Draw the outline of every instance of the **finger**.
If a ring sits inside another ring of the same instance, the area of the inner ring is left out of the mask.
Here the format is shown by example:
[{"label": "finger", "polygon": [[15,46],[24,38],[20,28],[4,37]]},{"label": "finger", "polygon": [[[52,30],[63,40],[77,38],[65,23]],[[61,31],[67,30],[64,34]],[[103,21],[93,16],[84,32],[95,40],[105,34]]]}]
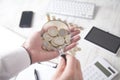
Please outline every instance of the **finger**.
[{"label": "finger", "polygon": [[[76,68],[76,61],[75,57],[70,55],[66,55],[66,60],[67,58],[65,70],[68,72],[74,71]],[[72,69],[72,70],[71,71],[71,69]]]},{"label": "finger", "polygon": [[77,45],[77,44],[78,43],[74,42],[72,43],[68,46],[65,47],[64,51],[67,51],[71,49]]},{"label": "finger", "polygon": [[70,27],[70,32],[72,32],[76,29],[72,27],[71,29]]},{"label": "finger", "polygon": [[66,64],[65,65],[65,61],[64,58],[60,57],[60,62],[57,67],[57,69],[55,73],[56,77],[60,77],[58,76],[62,75],[63,72]]},{"label": "finger", "polygon": [[71,40],[72,44],[74,42],[76,42],[80,40],[80,36],[78,35],[76,36],[74,36]]},{"label": "finger", "polygon": [[80,68],[80,64],[79,60],[77,60],[76,65],[76,69],[79,70],[80,70],[81,66]]},{"label": "finger", "polygon": [[81,27],[79,27],[76,25],[77,26],[72,25],[71,27],[70,25],[70,30],[71,32],[76,30],[80,30]]},{"label": "finger", "polygon": [[64,51],[67,51],[75,47],[75,45],[76,47],[78,43],[76,43],[80,40],[80,36],[76,36],[71,40],[71,44],[65,47]]},{"label": "finger", "polygon": [[76,71],[78,75],[79,77],[80,75],[79,79],[80,78],[79,80],[83,80],[81,68],[79,60],[77,60]]},{"label": "finger", "polygon": [[69,31],[73,32],[77,30],[79,30],[74,27],[73,27],[69,29],[71,30]]},{"label": "finger", "polygon": [[71,35],[72,37],[80,33],[80,30],[76,30],[72,32],[71,31]]}]

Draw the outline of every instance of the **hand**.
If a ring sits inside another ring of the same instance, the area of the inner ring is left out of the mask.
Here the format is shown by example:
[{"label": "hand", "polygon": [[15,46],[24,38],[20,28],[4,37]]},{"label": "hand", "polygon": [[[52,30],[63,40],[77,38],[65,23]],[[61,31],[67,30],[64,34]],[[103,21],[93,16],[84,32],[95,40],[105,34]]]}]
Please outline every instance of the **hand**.
[{"label": "hand", "polygon": [[52,80],[83,80],[82,75],[82,73],[80,67],[80,62],[74,57],[70,55],[66,55],[66,61],[65,63],[65,59],[61,57],[61,59],[60,63],[59,63],[56,71],[54,76],[53,76]]},{"label": "hand", "polygon": [[[29,55],[31,56],[32,62],[33,63],[41,61],[44,61],[52,59],[58,56],[59,55],[57,51],[45,51],[42,47],[42,36],[41,38],[42,31],[44,31],[46,30],[42,30],[40,31],[38,31],[34,33],[31,37],[27,39],[23,45],[23,47],[27,50]],[[77,42],[80,38],[78,34],[80,33],[80,31],[73,28],[71,29],[72,37],[72,42],[71,40],[72,43],[68,46],[66,47],[64,51],[66,51],[76,46]]]}]

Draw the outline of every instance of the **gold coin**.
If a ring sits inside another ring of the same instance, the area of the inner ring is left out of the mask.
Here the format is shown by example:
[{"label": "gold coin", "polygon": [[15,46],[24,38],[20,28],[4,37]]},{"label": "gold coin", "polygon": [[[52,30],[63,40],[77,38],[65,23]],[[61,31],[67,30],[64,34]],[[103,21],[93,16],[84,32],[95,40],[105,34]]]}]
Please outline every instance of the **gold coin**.
[{"label": "gold coin", "polygon": [[63,37],[59,36],[54,38],[54,43],[58,45],[63,45],[65,41]]},{"label": "gold coin", "polygon": [[66,36],[68,33],[68,31],[64,29],[60,29],[58,34],[61,36]]},{"label": "gold coin", "polygon": [[52,47],[50,43],[44,40],[43,42],[43,46],[46,47],[47,50],[49,51],[54,49],[53,45]]},{"label": "gold coin", "polygon": [[46,31],[43,35],[43,38],[47,41],[51,41],[52,39],[52,38]]},{"label": "gold coin", "polygon": [[70,34],[65,36],[65,41],[68,46],[71,42],[71,35]]},{"label": "gold coin", "polygon": [[52,27],[48,29],[48,34],[53,37],[58,35],[58,31],[57,28],[53,27]]},{"label": "gold coin", "polygon": [[52,39],[51,44],[55,47],[60,46],[54,43],[54,39]]}]

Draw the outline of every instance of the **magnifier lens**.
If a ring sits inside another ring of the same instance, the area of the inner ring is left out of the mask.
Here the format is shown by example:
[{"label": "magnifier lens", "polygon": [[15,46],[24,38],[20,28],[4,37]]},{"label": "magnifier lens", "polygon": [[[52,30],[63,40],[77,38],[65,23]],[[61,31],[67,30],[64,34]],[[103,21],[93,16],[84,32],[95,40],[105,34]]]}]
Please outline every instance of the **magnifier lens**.
[{"label": "magnifier lens", "polygon": [[71,37],[70,30],[69,26],[65,23],[61,21],[56,20],[52,20],[44,24],[43,29],[44,30],[42,35],[43,39],[43,48],[48,51],[51,50],[57,50],[61,51],[61,48],[63,52],[63,49],[66,48],[64,47],[70,44],[71,43],[70,40],[71,42]]}]

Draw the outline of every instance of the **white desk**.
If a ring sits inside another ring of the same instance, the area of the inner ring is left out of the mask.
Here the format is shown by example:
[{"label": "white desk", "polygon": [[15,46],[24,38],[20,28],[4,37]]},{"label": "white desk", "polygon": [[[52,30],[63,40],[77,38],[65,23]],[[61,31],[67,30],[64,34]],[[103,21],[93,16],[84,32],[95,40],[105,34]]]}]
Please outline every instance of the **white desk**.
[{"label": "white desk", "polygon": [[[119,24],[120,18],[120,0],[80,0],[78,1],[92,2],[96,4],[96,7],[95,16],[93,20],[89,20],[80,18],[75,18],[67,16],[56,16],[56,18],[60,18],[69,22],[71,22],[79,25],[84,27],[84,29],[85,30],[81,31],[81,40],[79,41],[79,45],[82,49],[81,51],[77,53],[76,57],[80,60],[82,68],[82,69],[88,64],[93,61],[94,58],[98,56],[101,56],[108,60],[116,69],[120,71],[120,62],[119,64],[120,58],[120,51],[118,52],[119,54],[118,56],[114,56],[110,54],[112,53],[108,51],[89,42],[85,40],[84,39],[84,38],[88,32],[91,28],[93,26],[95,26],[99,28],[109,32],[120,37],[120,22]],[[19,35],[19,32],[21,36],[26,38],[27,37],[28,37],[30,33],[34,32],[36,30],[40,30],[42,26],[45,22],[45,9],[47,4],[49,0],[0,0],[0,25],[5,27],[8,28],[13,31],[17,32]],[[25,10],[30,10],[34,11],[34,18],[32,28],[28,29],[23,29],[19,28],[19,23],[21,15],[21,12]],[[31,67],[27,69],[29,71],[25,71],[22,73],[20,74],[30,73]],[[114,79],[115,80],[120,80],[120,74]],[[24,80],[26,80],[25,77]],[[30,77],[29,75],[28,77]]]}]

